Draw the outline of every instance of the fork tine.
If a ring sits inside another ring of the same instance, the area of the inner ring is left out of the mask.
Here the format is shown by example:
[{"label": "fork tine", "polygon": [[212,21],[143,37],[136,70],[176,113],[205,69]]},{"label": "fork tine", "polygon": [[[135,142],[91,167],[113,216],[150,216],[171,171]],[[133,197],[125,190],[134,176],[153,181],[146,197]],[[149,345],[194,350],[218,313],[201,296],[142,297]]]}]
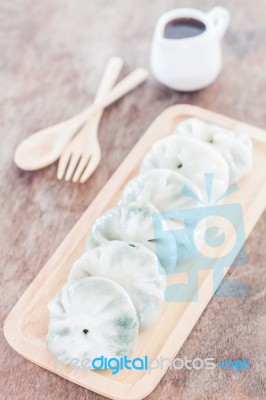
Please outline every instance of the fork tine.
[{"label": "fork tine", "polygon": [[87,154],[83,154],[80,160],[73,177],[71,181],[75,183],[78,182],[85,168],[89,161],[91,156]]},{"label": "fork tine", "polygon": [[65,179],[65,181],[70,181],[75,170],[77,166],[80,159],[80,154],[78,153],[72,153],[71,158],[68,165],[66,172]]},{"label": "fork tine", "polygon": [[91,157],[89,162],[80,179],[81,184],[82,183],[86,182],[89,177],[90,177],[97,167],[100,162],[100,157]]},{"label": "fork tine", "polygon": [[57,171],[57,177],[60,181],[62,179],[64,175],[68,164],[71,157],[71,151],[67,148],[65,148],[59,160]]}]

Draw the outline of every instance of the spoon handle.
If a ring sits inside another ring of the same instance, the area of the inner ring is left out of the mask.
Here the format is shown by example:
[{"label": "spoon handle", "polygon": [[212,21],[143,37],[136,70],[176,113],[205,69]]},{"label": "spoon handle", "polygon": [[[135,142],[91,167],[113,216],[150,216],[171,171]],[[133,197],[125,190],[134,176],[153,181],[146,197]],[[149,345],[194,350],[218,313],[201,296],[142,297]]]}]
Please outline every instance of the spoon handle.
[{"label": "spoon handle", "polygon": [[51,164],[59,158],[65,146],[80,129],[84,125],[86,121],[92,114],[102,110],[132,90],[147,79],[148,73],[143,69],[137,69],[118,83],[106,97],[105,100],[97,102],[74,117],[58,124],[42,130],[30,136],[22,141],[16,149],[14,157],[14,161],[19,168],[26,170],[34,170],[39,169]]},{"label": "spoon handle", "polygon": [[148,77],[148,72],[144,69],[138,68],[135,70],[119,82],[111,91],[106,97],[105,100],[98,102],[94,104],[82,112],[80,115],[85,116],[88,118],[91,114],[96,112],[102,110],[116,101],[145,81]]}]

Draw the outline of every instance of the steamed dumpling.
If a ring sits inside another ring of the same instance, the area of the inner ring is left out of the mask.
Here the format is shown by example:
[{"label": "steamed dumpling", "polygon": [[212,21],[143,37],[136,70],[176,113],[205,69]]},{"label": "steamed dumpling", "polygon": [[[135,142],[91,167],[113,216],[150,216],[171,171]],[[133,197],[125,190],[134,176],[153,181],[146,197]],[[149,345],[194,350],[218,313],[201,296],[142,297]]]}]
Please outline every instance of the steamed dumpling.
[{"label": "steamed dumpling", "polygon": [[164,300],[165,278],[165,274],[158,262],[156,255],[144,246],[138,243],[133,242],[111,241],[86,252],[75,262],[70,272],[69,277],[70,281],[85,278],[83,277],[94,276],[104,277],[114,281],[123,287],[129,295],[137,311],[140,327],[141,329],[146,328],[155,322],[160,312]]},{"label": "steamed dumpling", "polygon": [[228,187],[229,181],[229,168],[223,157],[213,148],[207,144],[184,136],[172,135],[157,141],[152,147],[145,157],[141,168],[141,172],[145,172],[152,169],[165,168],[178,172],[196,184],[206,199],[206,191],[205,174],[210,173],[214,174],[212,193],[212,200],[217,199],[225,193]]},{"label": "steamed dumpling", "polygon": [[[177,249],[175,241],[171,234],[159,233],[154,231],[153,215],[159,215],[158,211],[155,207],[148,203],[133,202],[127,205],[115,207],[97,218],[89,234],[87,248],[94,248],[106,242],[116,240],[139,242],[154,252],[158,254],[159,260],[162,266],[167,270],[172,265],[176,265],[177,255]],[[163,220],[162,225],[167,231],[167,225]],[[164,251],[156,251],[159,249],[164,249]]]},{"label": "steamed dumpling", "polygon": [[196,185],[179,173],[168,169],[153,169],[133,178],[126,186],[121,196],[120,205],[126,205],[138,201],[152,203],[159,211],[164,212],[176,211],[182,209],[200,207],[200,202],[184,193],[184,187],[187,187],[194,195],[200,199],[202,197]]},{"label": "steamed dumpling", "polygon": [[175,133],[179,135],[183,135],[190,136],[201,141],[207,142],[211,146],[215,148],[225,159],[230,169],[230,184],[237,181],[251,170],[253,161],[253,146],[251,138],[246,134],[231,131],[224,128],[196,118],[188,118],[178,124]]},{"label": "steamed dumpling", "polygon": [[144,204],[144,203],[133,202],[127,206],[117,206],[105,212],[104,214],[97,218],[90,232],[88,242],[88,247],[93,248],[107,241],[114,240],[137,241],[145,245],[149,248],[153,247],[151,244],[155,239],[153,229],[153,225],[152,216],[159,212],[155,207],[148,203]]},{"label": "steamed dumpling", "polygon": [[[122,193],[120,204],[125,205],[135,201],[149,202],[162,212],[163,217],[168,222],[170,219],[170,231],[168,231],[169,239],[165,235],[166,243],[174,236],[176,251],[176,269],[182,263],[190,259],[197,253],[195,243],[201,243],[205,228],[204,221],[201,225],[197,225],[198,215],[204,211],[204,208],[198,199],[202,197],[197,187],[186,178],[178,173],[168,169],[153,169],[138,176],[129,182]],[[165,258],[166,262],[162,261],[162,264],[168,273],[174,272],[172,265],[167,259],[168,249],[161,247],[156,249],[156,253],[160,260]],[[184,187],[188,190],[184,192]]]},{"label": "steamed dumpling", "polygon": [[127,292],[118,284],[108,279],[100,277],[95,277],[91,278],[86,278],[65,284],[57,296],[47,305],[50,313],[50,319],[47,340],[48,349],[52,352],[57,359],[67,364],[73,362],[73,359],[78,359],[77,366],[82,367],[84,362],[102,356],[109,358],[114,357],[120,357],[131,355],[135,348],[138,341],[138,332],[139,326],[137,314],[134,306]]}]

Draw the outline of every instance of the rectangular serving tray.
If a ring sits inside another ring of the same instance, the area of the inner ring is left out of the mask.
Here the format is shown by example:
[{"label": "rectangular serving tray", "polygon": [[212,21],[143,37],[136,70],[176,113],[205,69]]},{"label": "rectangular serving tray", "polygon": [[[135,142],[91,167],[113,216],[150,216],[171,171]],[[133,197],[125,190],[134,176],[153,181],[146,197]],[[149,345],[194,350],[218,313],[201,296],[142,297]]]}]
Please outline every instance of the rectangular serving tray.
[{"label": "rectangular serving tray", "polygon": [[[47,304],[62,287],[73,263],[84,251],[87,234],[95,219],[107,209],[115,205],[119,198],[121,191],[130,179],[137,175],[139,167],[143,157],[155,141],[171,133],[178,122],[188,117],[196,117],[232,130],[249,134],[253,138],[254,146],[254,165],[252,171],[239,182],[239,191],[230,196],[230,201],[240,203],[243,209],[246,238],[249,235],[265,208],[266,190],[266,132],[257,128],[198,107],[187,105],[176,105],[167,109],[159,115],[128,155],[91,204],[28,288],[9,314],[5,322],[4,333],[9,344],[21,355],[40,366],[84,387],[109,398],[122,400],[126,399],[135,400],[144,398],[154,389],[167,370],[167,364],[163,368],[150,371],[144,370],[124,370],[115,375],[110,371],[97,371],[74,369],[68,366],[54,365],[53,357],[46,347],[45,340],[47,332],[48,320]],[[199,300],[195,302],[177,303],[173,302],[165,303],[160,317],[152,327],[141,333],[139,343],[135,352],[131,357],[155,357],[174,358],[180,349],[213,295],[213,282],[212,269],[199,271]],[[186,282],[186,273],[168,277],[171,282]]]}]

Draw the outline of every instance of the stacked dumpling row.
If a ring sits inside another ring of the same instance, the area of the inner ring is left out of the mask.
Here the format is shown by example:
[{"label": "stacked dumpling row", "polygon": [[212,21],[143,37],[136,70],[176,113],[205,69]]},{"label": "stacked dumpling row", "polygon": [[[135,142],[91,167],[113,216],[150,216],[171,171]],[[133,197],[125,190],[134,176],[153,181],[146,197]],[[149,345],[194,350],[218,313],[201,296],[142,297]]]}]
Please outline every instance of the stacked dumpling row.
[{"label": "stacked dumpling row", "polygon": [[[213,173],[215,178],[212,193],[213,199],[217,199],[223,195],[231,184],[249,172],[252,165],[252,143],[249,137],[229,131],[196,119],[190,118],[180,123],[173,134],[156,142],[143,160],[140,174],[127,184],[118,205],[101,216],[96,220],[89,234],[86,252],[74,264],[69,274],[67,282],[59,293],[49,304],[50,320],[47,341],[48,348],[58,358],[69,364],[73,358],[78,360],[75,364],[81,366],[84,359],[92,359],[103,356],[109,358],[132,354],[138,341],[139,331],[152,325],[159,316],[164,299],[165,281],[165,274],[178,269],[182,262],[190,257],[190,247],[185,236],[175,237],[155,230],[153,216],[165,212],[171,212],[202,207],[206,195],[205,188],[205,173]],[[203,233],[199,228],[193,234],[194,240],[200,239]],[[190,219],[187,228],[195,226]],[[169,229],[168,224],[164,220],[164,230]],[[167,251],[157,252],[158,247]],[[186,196],[189,191],[194,196]],[[180,222],[175,221],[175,229]]]}]

